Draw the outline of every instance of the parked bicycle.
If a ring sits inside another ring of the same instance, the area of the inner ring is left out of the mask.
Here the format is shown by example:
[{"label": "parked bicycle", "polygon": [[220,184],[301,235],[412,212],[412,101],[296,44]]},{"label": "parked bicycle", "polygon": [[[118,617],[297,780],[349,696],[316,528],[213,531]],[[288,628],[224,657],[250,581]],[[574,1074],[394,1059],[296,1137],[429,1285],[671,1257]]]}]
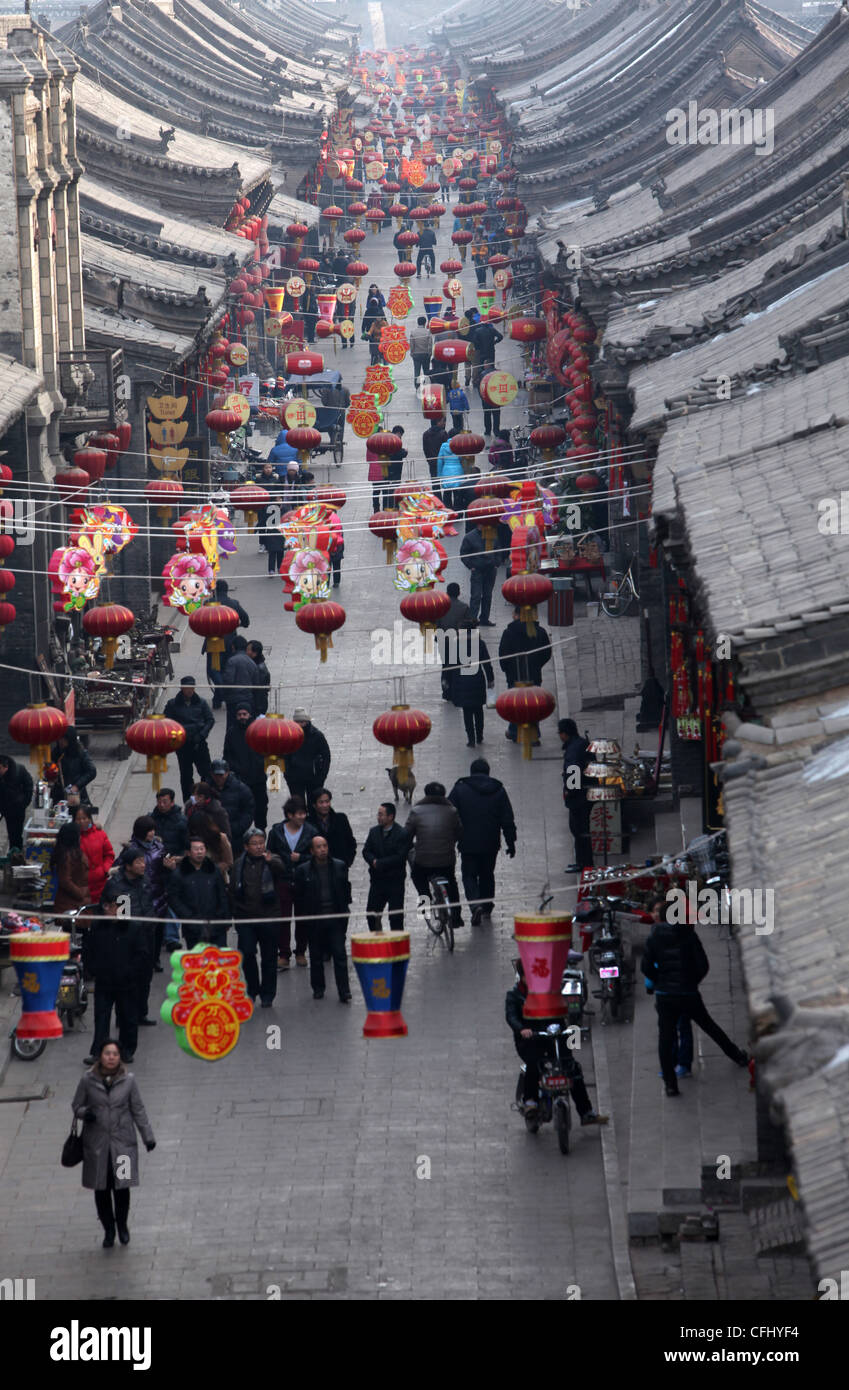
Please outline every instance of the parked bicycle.
[{"label": "parked bicycle", "polygon": [[608,616],[615,617],[622,616],[628,609],[635,598],[638,602],[640,597],[636,584],[635,572],[636,568],[636,556],[632,556],[625,571],[611,570],[607,576],[605,589],[601,595],[601,607]]},{"label": "parked bicycle", "polygon": [[422,901],[422,915],[427,926],[434,938],[443,942],[449,952],[453,952],[455,941],[448,881],[440,877],[433,877],[428,880],[429,900]]}]

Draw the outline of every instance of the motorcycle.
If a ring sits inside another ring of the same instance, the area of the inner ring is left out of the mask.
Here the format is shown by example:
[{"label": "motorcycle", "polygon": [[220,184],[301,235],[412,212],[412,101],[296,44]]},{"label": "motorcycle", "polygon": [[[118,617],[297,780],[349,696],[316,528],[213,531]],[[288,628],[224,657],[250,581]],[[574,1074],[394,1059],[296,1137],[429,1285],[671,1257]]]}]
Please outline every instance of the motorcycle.
[{"label": "motorcycle", "polygon": [[633,986],[633,973],[630,960],[626,959],[625,949],[616,919],[616,913],[627,913],[648,924],[652,921],[651,915],[623,898],[607,897],[605,906],[600,899],[591,898],[588,904],[578,909],[576,916],[579,923],[593,924],[594,935],[589,952],[591,970],[599,976],[600,988],[592,994],[601,1001],[601,1024],[606,1025],[608,1018],[619,1021],[623,1020],[625,999],[631,994]]},{"label": "motorcycle", "polygon": [[[57,997],[56,1010],[64,1028],[68,1031],[73,1029],[77,1020],[82,1018],[88,1008],[88,992],[82,964],[82,937],[74,933],[72,924],[69,959],[64,966]],[[76,917],[77,913],[69,913],[72,919]]]},{"label": "motorcycle", "polygon": [[553,1121],[561,1154],[569,1153],[571,1124],[571,1107],[570,1094],[572,1082],[567,1072],[568,1064],[565,1053],[568,1030],[558,1023],[553,1023],[542,1031],[534,1033],[535,1038],[545,1039],[547,1054],[539,1062],[539,1101],[537,1107],[527,1108],[523,1096],[526,1065],[522,1064],[517,1082],[514,1107],[523,1115],[528,1132],[536,1135],[541,1125]]},{"label": "motorcycle", "polygon": [[561,979],[561,996],[567,1000],[566,1022],[569,1026],[581,1028],[582,1033],[589,1030],[584,1023],[585,1017],[590,1016],[592,1011],[587,1010],[588,989],[585,974],[579,963],[583,960],[583,953],[570,950],[566,967],[564,968]]}]

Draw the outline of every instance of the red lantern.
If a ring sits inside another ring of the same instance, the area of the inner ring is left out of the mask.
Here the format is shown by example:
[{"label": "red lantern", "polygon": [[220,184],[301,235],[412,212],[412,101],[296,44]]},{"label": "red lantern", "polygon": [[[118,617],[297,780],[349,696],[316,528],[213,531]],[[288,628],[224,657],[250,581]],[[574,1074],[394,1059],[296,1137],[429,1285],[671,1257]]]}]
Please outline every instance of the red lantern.
[{"label": "red lantern", "polygon": [[[467,525],[473,522],[477,524],[484,538],[486,550],[492,551],[497,534],[498,525],[504,514],[504,503],[497,496],[484,491],[466,508],[466,517]],[[485,489],[486,483],[482,480],[476,486],[475,491],[479,487]]]},{"label": "red lantern", "polygon": [[216,671],[220,670],[220,658],[226,647],[226,637],[235,632],[239,624],[239,613],[223,604],[212,602],[204,605],[189,616],[188,624],[192,631],[206,639],[207,650],[210,654],[212,668]]},{"label": "red lantern", "polygon": [[333,646],[332,633],[345,624],[346,612],[340,604],[332,601],[312,601],[297,610],[295,621],[300,630],[314,635],[316,649],[320,651],[320,661],[325,664],[327,658],[327,648]]},{"label": "red lantern", "polygon": [[539,721],[550,716],[555,708],[555,700],[552,694],[540,687],[518,685],[497,697],[496,702],[496,710],[503,719],[517,726],[519,741],[523,750],[523,757],[529,761],[532,756],[532,745],[539,736],[538,725]]},{"label": "red lantern", "polygon": [[412,277],[416,273],[415,266],[411,261],[400,261],[394,265],[394,273],[399,280],[403,281]]},{"label": "red lantern", "polygon": [[541,450],[543,459],[547,461],[554,457],[555,450],[565,442],[567,436],[566,431],[561,425],[548,423],[537,427],[532,430],[530,436],[530,443],[535,447]]},{"label": "red lantern", "polygon": [[153,789],[158,792],[160,788],[162,775],[167,771],[167,753],[182,747],[186,739],[186,732],[179,723],[162,715],[150,715],[129,726],[125,735],[126,742],[131,749],[146,756],[146,770],[152,774]]},{"label": "red lantern", "polygon": [[229,500],[233,508],[243,512],[249,531],[253,532],[256,527],[260,508],[267,506],[271,499],[270,494],[263,488],[255,484],[247,484],[231,490]]},{"label": "red lantern", "polygon": [[4,564],[6,559],[12,554],[15,548],[15,543],[12,537],[4,533],[0,533],[0,567]]},{"label": "red lantern", "polygon": [[[589,492],[597,490],[600,485],[600,480],[595,472],[585,472],[578,475],[575,480],[575,485],[580,491]],[[581,453],[591,451],[583,451],[582,449]]]},{"label": "red lantern", "polygon": [[55,475],[55,482],[63,502],[72,502],[76,505],[85,501],[88,488],[92,481],[88,473],[81,468],[70,467]]},{"label": "red lantern", "polygon": [[361,281],[369,272],[369,268],[368,264],[362,261],[354,260],[346,265],[346,275],[354,282],[355,288],[358,289]]},{"label": "red lantern", "polygon": [[537,606],[551,596],[553,589],[552,581],[547,577],[538,573],[527,573],[512,576],[502,584],[502,594],[510,604],[520,609],[520,619],[525,622],[527,634],[532,637],[536,634]]},{"label": "red lantern", "polygon": [[63,712],[42,702],[28,705],[25,709],[16,712],[9,721],[8,731],[13,741],[30,746],[29,761],[40,770],[44,763],[50,761],[51,747],[68,729],[68,720]]},{"label": "red lantern", "polygon": [[389,461],[403,448],[403,442],[400,436],[388,431],[378,431],[370,436],[366,441],[368,451],[376,455],[380,461],[383,477],[388,479],[388,469]]},{"label": "red lantern", "polygon": [[386,564],[392,564],[395,553],[397,535],[398,513],[394,511],[385,510],[373,513],[368,522],[369,530],[383,542]]},{"label": "red lantern", "polygon": [[3,568],[0,571],[0,593],[7,593],[15,586],[16,580],[15,575],[10,571]]},{"label": "red lantern", "polygon": [[338,511],[345,505],[347,498],[346,494],[343,490],[326,485],[315,488],[315,500],[322,502]]},{"label": "red lantern", "polygon": [[246,729],[245,740],[251,750],[264,756],[266,772],[271,767],[279,768],[281,772],[285,772],[285,757],[294,752],[302,745],[304,737],[303,728],[297,723],[278,714],[268,714],[254,719]]},{"label": "red lantern", "polygon": [[104,450],[107,456],[106,468],[111,469],[116,465],[120,449],[120,440],[117,434],[110,432],[94,434],[88,438],[87,445],[91,447]]},{"label": "red lantern", "polygon": [[467,248],[473,238],[473,234],[471,230],[465,229],[461,229],[452,233],[451,239],[453,244],[457,245],[460,249],[461,261],[465,262],[466,258]]},{"label": "red lantern", "polygon": [[92,483],[99,481],[105,473],[107,461],[107,454],[105,450],[88,447],[76,450],[73,456],[74,467],[84,471]]},{"label": "red lantern", "polygon": [[431,730],[431,721],[425,712],[403,705],[397,705],[377,718],[373,725],[373,734],[378,741],[394,749],[393,766],[399,769],[397,780],[399,787],[405,787],[409,780],[409,772],[413,764],[413,747],[427,738]]},{"label": "red lantern", "polygon": [[105,655],[105,669],[112,669],[119,637],[132,629],[135,623],[135,616],[130,609],[118,604],[103,604],[83,612],[82,625],[88,635],[101,638],[103,648]]},{"label": "red lantern", "polygon": [[485,439],[480,435],[467,431],[453,437],[449,441],[449,450],[461,459],[464,472],[470,473],[474,465],[474,456],[482,451],[485,446]]},{"label": "red lantern", "polygon": [[145,487],[145,494],[155,500],[159,500],[160,504],[157,508],[157,514],[164,526],[170,522],[173,508],[165,502],[165,498],[183,495],[184,491],[183,484],[176,480],[165,478],[158,478],[147,483]]},{"label": "red lantern", "polygon": [[286,442],[292,447],[298,450],[301,463],[306,467],[313,451],[318,448],[321,442],[321,435],[320,431],[310,426],[299,426],[286,431]]},{"label": "red lantern", "polygon": [[519,317],[511,321],[510,328],[510,338],[524,344],[540,341],[546,337],[547,327],[544,319],[531,317]]},{"label": "red lantern", "polygon": [[16,619],[16,608],[11,602],[3,601],[0,604],[0,634]]},{"label": "red lantern", "polygon": [[229,444],[229,435],[241,425],[241,415],[237,410],[217,408],[208,412],[205,418],[205,423],[210,430],[216,433],[221,451],[226,454]]},{"label": "red lantern", "polygon": [[450,609],[451,601],[447,594],[438,588],[423,589],[405,596],[401,599],[400,610],[403,617],[418,624],[425,641],[425,649],[428,654],[433,650],[433,634],[439,621]]},{"label": "red lantern", "polygon": [[132,423],[123,421],[115,426],[114,433],[117,434],[119,441],[119,452],[123,454],[129,447],[132,436]]},{"label": "red lantern", "polygon": [[348,245],[354,248],[358,247],[366,237],[367,233],[362,227],[354,227],[344,231],[343,238]]}]

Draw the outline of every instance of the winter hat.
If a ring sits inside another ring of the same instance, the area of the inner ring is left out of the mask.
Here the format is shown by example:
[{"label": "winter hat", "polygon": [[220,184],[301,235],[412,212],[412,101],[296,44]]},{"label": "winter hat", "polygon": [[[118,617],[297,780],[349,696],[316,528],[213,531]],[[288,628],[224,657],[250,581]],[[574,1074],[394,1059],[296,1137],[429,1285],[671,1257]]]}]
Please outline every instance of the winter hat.
[{"label": "winter hat", "polygon": [[307,723],[311,722],[310,715],[303,707],[298,707],[294,710],[292,718],[296,721],[303,721]]}]

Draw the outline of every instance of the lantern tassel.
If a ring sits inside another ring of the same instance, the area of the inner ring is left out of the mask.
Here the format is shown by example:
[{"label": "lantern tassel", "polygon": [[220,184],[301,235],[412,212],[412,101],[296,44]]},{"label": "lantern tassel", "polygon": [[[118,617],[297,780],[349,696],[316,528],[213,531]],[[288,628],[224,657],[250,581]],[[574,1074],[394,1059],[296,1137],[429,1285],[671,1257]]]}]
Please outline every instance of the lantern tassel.
[{"label": "lantern tassel", "polygon": [[103,639],[103,647],[105,654],[105,669],[109,670],[113,669],[115,656],[117,648],[117,638],[113,636],[108,636]]},{"label": "lantern tassel", "polygon": [[152,774],[152,783],[155,793],[160,790],[162,776],[167,770],[167,756],[158,754],[152,754],[147,757],[146,766],[146,770]]}]

